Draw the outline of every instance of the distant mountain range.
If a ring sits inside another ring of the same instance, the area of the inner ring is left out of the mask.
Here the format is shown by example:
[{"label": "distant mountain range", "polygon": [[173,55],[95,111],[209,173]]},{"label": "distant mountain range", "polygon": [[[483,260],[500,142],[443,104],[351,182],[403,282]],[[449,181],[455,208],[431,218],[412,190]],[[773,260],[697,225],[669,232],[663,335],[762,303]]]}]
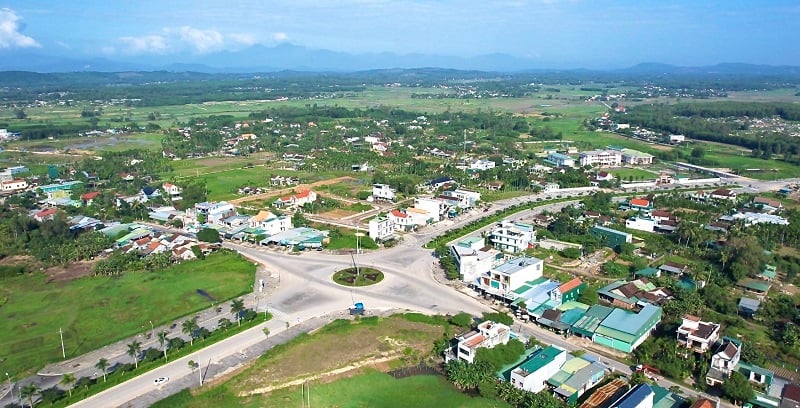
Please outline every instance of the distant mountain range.
[{"label": "distant mountain range", "polygon": [[[185,54],[181,55],[124,57],[115,59],[82,57],[71,55],[49,55],[26,51],[0,50],[0,71],[28,71],[45,73],[93,71],[100,72],[142,71],[163,70],[177,72],[232,73],[276,72],[286,70],[316,72],[349,72],[378,69],[434,67],[451,69],[502,72],[571,71],[543,65],[538,61],[500,53],[469,57],[417,54],[373,53],[355,54],[310,48],[289,44],[283,44],[273,47],[255,45],[239,51],[224,51],[201,55]],[[800,75],[800,67],[786,66],[775,66],[729,63],[698,67],[685,67],[655,63],[644,63],[626,69],[602,71],[627,74],[656,75]]]}]

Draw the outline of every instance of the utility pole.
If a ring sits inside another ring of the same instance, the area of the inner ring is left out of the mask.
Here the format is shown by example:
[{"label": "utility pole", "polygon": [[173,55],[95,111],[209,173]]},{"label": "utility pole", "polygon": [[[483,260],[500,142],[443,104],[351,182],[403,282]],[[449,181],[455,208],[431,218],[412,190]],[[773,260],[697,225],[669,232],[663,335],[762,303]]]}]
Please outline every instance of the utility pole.
[{"label": "utility pole", "polygon": [[59,328],[60,339],[61,341],[62,355],[64,359],[66,359],[64,343],[63,338],[63,332],[61,328]]}]

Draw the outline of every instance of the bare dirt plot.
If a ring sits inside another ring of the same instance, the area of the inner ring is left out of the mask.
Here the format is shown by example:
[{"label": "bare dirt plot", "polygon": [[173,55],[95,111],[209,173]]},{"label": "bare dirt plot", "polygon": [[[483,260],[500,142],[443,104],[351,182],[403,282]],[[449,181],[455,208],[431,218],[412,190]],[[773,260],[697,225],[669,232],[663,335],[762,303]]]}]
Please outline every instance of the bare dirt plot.
[{"label": "bare dirt plot", "polygon": [[341,209],[336,209],[334,210],[319,214],[319,217],[325,218],[333,220],[342,220],[354,215],[358,213]]},{"label": "bare dirt plot", "polygon": [[355,327],[349,330],[337,330],[312,334],[308,339],[299,344],[291,346],[279,353],[259,360],[231,381],[228,386],[235,393],[247,393],[257,389],[265,389],[313,375],[330,372],[350,366],[354,368],[366,362],[379,362],[382,358],[411,350],[422,356],[429,354],[433,345],[433,340],[440,337],[444,331],[442,327],[408,321],[399,317],[387,317],[376,324],[354,323]]},{"label": "bare dirt plot", "polygon": [[45,270],[45,272],[49,277],[48,282],[68,281],[80,278],[93,275],[93,268],[96,261],[83,261],[79,262],[73,262],[66,267],[58,266],[51,267]]},{"label": "bare dirt plot", "polygon": [[308,184],[304,184],[273,191],[267,193],[252,195],[228,201],[234,205],[246,202],[262,200],[274,197],[282,196],[290,193],[294,191],[298,192],[311,189],[321,186],[335,184],[343,182],[348,182],[357,179],[347,176],[332,178],[334,179],[323,180]]}]

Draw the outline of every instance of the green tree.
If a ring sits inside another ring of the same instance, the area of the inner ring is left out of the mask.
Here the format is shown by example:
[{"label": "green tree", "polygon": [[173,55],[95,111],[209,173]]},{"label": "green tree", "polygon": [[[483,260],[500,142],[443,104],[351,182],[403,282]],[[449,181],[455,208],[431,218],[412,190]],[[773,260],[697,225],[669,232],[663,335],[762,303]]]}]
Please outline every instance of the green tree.
[{"label": "green tree", "polygon": [[297,227],[306,226],[308,225],[308,221],[300,210],[297,210],[293,215],[291,219],[293,227]]},{"label": "green tree", "polygon": [[467,328],[471,326],[473,322],[473,316],[468,313],[464,312],[460,312],[450,318],[450,323],[459,327],[463,328]]},{"label": "green tree", "polygon": [[197,233],[197,239],[204,242],[215,243],[220,242],[219,232],[215,229],[211,228],[204,228]]},{"label": "green tree", "polygon": [[162,348],[165,360],[167,360],[167,347],[166,347],[168,343],[168,332],[163,330],[158,333],[158,340],[161,347]]},{"label": "green tree", "polygon": [[20,391],[21,398],[27,399],[31,408],[34,406],[33,400],[36,395],[40,393],[41,389],[38,384],[33,383],[29,383],[21,388]]},{"label": "green tree", "polygon": [[138,341],[134,341],[126,346],[129,348],[127,349],[127,353],[133,360],[136,368],[138,369],[138,356],[141,351],[141,345]]},{"label": "green tree", "polygon": [[236,317],[237,323],[240,327],[242,313],[244,310],[244,303],[242,299],[234,299],[231,304],[231,313]]},{"label": "green tree", "polygon": [[197,331],[199,328],[196,317],[191,318],[193,319],[188,319],[182,323],[181,329],[183,333],[190,336],[190,345],[193,345],[193,340],[195,339]]},{"label": "green tree", "polygon": [[755,395],[754,391],[748,380],[744,376],[744,375],[738,372],[732,372],[730,376],[722,385],[722,391],[725,396],[735,403],[743,403],[752,399]]},{"label": "green tree", "polygon": [[60,384],[64,386],[67,390],[70,397],[74,385],[76,381],[76,377],[71,373],[64,373],[60,381]]},{"label": "green tree", "polygon": [[106,380],[106,376],[107,374],[106,369],[108,368],[109,364],[108,360],[104,358],[102,358],[95,364],[95,368],[100,369],[102,372],[104,383]]},{"label": "green tree", "polygon": [[691,152],[691,157],[697,159],[702,159],[705,155],[705,149],[699,146],[694,148]]}]

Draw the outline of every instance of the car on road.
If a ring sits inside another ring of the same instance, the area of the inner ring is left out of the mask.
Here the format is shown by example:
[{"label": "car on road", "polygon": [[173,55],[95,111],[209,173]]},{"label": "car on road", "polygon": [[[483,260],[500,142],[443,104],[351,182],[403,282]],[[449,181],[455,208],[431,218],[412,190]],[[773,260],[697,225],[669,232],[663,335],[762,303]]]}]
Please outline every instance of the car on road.
[{"label": "car on road", "polygon": [[166,383],[169,379],[169,377],[159,377],[155,379],[153,383],[157,386]]}]

